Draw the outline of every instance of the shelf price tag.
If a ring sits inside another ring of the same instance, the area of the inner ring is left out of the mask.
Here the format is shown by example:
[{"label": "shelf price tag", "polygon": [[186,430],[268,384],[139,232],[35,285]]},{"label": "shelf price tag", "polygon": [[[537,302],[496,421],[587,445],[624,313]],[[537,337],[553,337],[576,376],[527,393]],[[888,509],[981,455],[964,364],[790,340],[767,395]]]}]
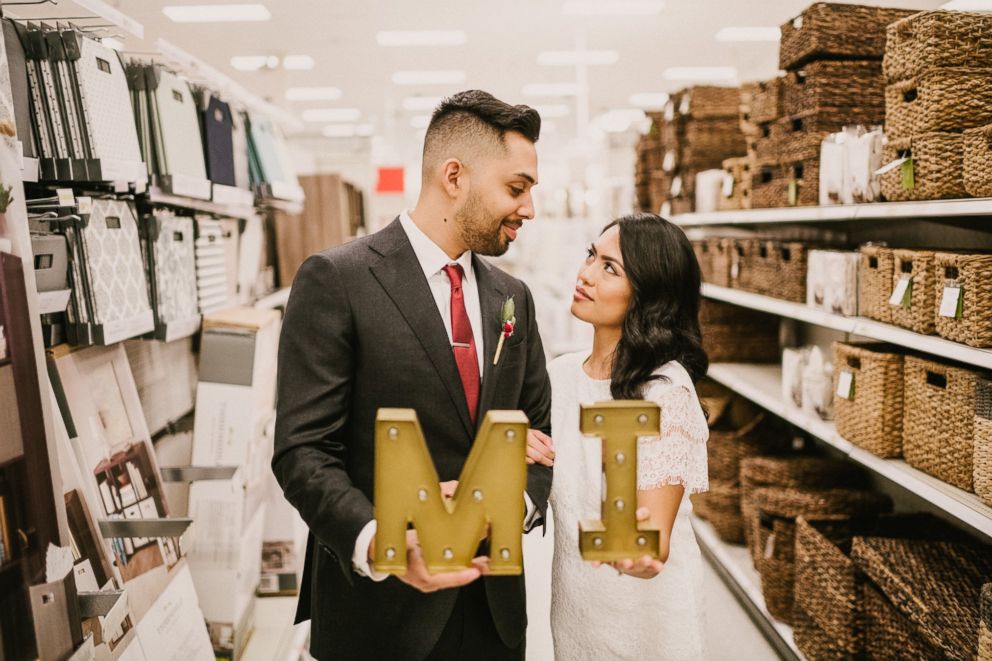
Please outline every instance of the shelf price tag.
[{"label": "shelf price tag", "polygon": [[673,178],[670,190],[670,192],[673,197],[677,197],[681,194],[682,190],[682,180],[681,176],[677,176]]},{"label": "shelf price tag", "polygon": [[900,306],[908,308],[911,304],[912,296],[912,276],[905,275],[897,282],[889,301],[890,305]]},{"label": "shelf price tag", "polygon": [[836,395],[844,399],[853,400],[854,392],[854,373],[848,370],[844,370],[839,373]]},{"label": "shelf price tag", "polygon": [[722,191],[722,195],[726,198],[732,197],[734,190],[734,180],[733,176],[729,173],[725,173],[723,180]]},{"label": "shelf price tag", "polygon": [[691,93],[686,93],[682,98],[680,103],[679,112],[680,114],[685,115],[689,114],[691,102]]},{"label": "shelf price tag", "polygon": [[797,180],[793,179],[788,182],[788,204],[791,206],[796,206],[798,201],[798,184]]},{"label": "shelf price tag", "polygon": [[905,162],[903,162],[901,166],[902,186],[904,190],[913,190],[915,187],[915,183],[914,162],[912,158],[907,158]]},{"label": "shelf price tag", "polygon": [[676,156],[674,150],[668,150],[665,154],[663,159],[662,168],[665,172],[672,172],[675,168],[675,160]]},{"label": "shelf price tag", "polygon": [[950,318],[961,318],[963,314],[963,287],[959,284],[949,284],[944,287],[939,312],[940,316]]},{"label": "shelf price tag", "polygon": [[75,198],[72,189],[64,188],[60,188],[55,191],[58,199],[58,203],[60,207],[74,207],[76,204]]}]

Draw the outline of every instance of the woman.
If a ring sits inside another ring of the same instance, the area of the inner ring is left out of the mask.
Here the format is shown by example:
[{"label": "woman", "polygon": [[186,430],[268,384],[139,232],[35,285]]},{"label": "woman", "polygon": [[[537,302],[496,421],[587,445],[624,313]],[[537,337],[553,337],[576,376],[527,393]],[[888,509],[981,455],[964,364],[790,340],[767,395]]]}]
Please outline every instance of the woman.
[{"label": "woman", "polygon": [[[708,369],[698,324],[700,273],[691,245],[681,230],[656,215],[636,214],[610,223],[591,247],[579,275],[570,312],[595,327],[592,350],[558,357],[549,367],[553,393],[552,422],[554,440],[531,434],[528,460],[555,465],[551,497],[555,527],[551,617],[556,659],[703,659],[702,561],[688,517],[691,507],[687,495],[708,489],[706,451],[708,428],[693,385]],[[600,445],[579,432],[579,404],[614,399],[646,399],[661,407],[661,436],[638,441],[638,519],[652,521],[661,530],[661,560],[645,558],[611,563],[587,563],[579,555],[578,521],[600,517],[602,478]]]}]

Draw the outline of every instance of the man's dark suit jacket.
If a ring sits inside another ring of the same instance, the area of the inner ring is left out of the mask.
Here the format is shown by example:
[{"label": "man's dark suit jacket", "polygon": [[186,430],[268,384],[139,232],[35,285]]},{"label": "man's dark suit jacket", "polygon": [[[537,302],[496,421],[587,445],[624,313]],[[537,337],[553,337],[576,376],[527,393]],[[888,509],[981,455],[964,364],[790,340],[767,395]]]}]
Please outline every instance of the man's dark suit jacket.
[{"label": "man's dark suit jacket", "polygon": [[[298,621],[311,618],[311,653],[319,659],[418,659],[429,654],[449,618],[457,596],[456,589],[423,594],[392,577],[378,583],[355,573],[351,564],[356,539],[363,527],[373,518],[374,422],[379,407],[415,408],[441,481],[457,480],[475,436],[449,339],[425,276],[398,218],[382,231],[309,257],[297,273],[286,311],[279,350],[277,421],[273,470],[289,502],[297,508],[311,531],[297,615]],[[475,256],[474,265],[481,304],[484,363],[478,421],[490,410],[523,410],[534,428],[550,434],[551,391],[531,295],[525,284]],[[482,578],[497,630],[508,647],[519,646],[526,632],[524,576]],[[544,516],[552,477],[550,467],[528,466],[527,493]],[[514,333],[505,343],[497,366],[492,365],[500,332],[500,312],[505,299],[515,298],[517,323]]]}]

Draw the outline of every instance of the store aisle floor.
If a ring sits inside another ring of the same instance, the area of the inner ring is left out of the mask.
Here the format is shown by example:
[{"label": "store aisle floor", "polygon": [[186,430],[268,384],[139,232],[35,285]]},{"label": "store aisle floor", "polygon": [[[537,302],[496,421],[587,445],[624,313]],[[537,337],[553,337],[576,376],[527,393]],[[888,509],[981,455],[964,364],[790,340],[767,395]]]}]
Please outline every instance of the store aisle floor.
[{"label": "store aisle floor", "polygon": [[[704,562],[705,571],[704,586],[707,617],[705,624],[709,659],[715,661],[730,659],[737,661],[762,661],[776,659],[777,655],[764,639],[735,598],[709,564]],[[549,522],[546,535],[542,537],[537,530],[524,537],[524,552],[527,583],[528,637],[527,644],[527,661],[552,661],[554,657],[550,625],[550,601],[551,565],[553,554],[553,522]]]}]

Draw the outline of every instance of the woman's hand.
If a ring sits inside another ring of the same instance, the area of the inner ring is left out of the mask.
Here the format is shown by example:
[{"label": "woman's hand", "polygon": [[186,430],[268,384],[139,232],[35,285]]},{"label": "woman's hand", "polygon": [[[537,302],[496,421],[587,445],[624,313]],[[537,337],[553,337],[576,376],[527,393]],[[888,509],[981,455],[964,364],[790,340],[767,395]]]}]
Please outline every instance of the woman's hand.
[{"label": "woman's hand", "polygon": [[526,460],[528,464],[539,464],[550,467],[553,466],[555,455],[554,445],[552,438],[537,430],[529,428],[528,433],[527,455]]},{"label": "woman's hand", "polygon": [[[664,569],[664,564],[661,560],[655,559],[647,554],[638,559],[628,559],[604,563],[593,561],[592,566],[608,565],[614,568],[619,574],[625,574],[636,578],[651,579],[658,575]],[[644,522],[650,520],[650,512],[648,508],[641,507],[636,510],[636,518],[638,522]]]}]

